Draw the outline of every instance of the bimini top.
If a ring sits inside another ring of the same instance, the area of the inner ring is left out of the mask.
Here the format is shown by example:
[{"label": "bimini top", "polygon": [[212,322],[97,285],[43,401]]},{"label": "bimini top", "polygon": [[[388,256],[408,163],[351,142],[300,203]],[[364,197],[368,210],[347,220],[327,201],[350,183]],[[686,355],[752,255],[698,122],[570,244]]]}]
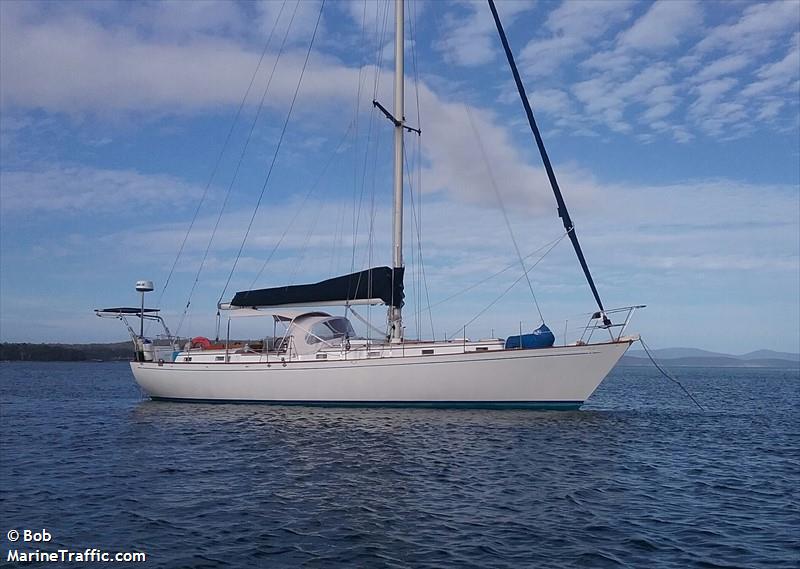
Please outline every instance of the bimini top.
[{"label": "bimini top", "polygon": [[403,278],[404,268],[378,267],[329,279],[312,284],[286,286],[237,292],[230,304],[233,307],[263,307],[322,306],[368,304],[384,304],[396,307],[402,307],[404,303]]},{"label": "bimini top", "polygon": [[232,318],[261,317],[272,317],[278,321],[292,321],[299,318],[315,316],[330,317],[331,315],[325,312],[317,311],[295,310],[284,309],[276,310],[264,310],[248,307],[236,307],[229,304],[220,304],[219,309],[228,311],[227,317]]},{"label": "bimini top", "polygon": [[160,309],[148,308],[143,309],[139,307],[118,307],[114,308],[95,309],[96,314],[112,314],[116,315],[121,314],[127,314],[134,315],[142,313],[156,313],[160,312]]}]

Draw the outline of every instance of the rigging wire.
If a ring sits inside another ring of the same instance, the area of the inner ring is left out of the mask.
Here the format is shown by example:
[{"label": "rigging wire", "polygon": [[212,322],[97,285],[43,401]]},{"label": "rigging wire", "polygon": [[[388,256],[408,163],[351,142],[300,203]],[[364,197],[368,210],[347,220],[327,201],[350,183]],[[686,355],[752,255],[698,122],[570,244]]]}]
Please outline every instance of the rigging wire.
[{"label": "rigging wire", "polygon": [[[359,123],[361,94],[366,76],[362,82],[363,69],[366,58],[364,49],[360,62],[354,110],[353,163],[353,226],[355,227],[355,220],[356,214],[355,205],[358,192],[358,171],[360,162],[359,157]],[[328,273],[332,274],[339,266],[339,243],[344,240],[344,200],[339,209],[334,236],[330,267]],[[362,12],[361,31],[361,41],[359,45],[364,46],[367,27],[366,19],[367,15],[368,0],[364,0]],[[376,6],[375,19],[376,35],[380,12]],[[353,247],[353,257],[351,261],[351,268],[354,264],[355,246],[355,241]],[[347,314],[348,306],[345,306],[345,318]],[[372,117],[370,123],[370,129]]]},{"label": "rigging wire", "polygon": [[300,214],[304,212],[303,208],[324,177],[353,128],[354,124],[352,120],[330,157],[317,177],[306,193],[300,205],[296,210],[294,215],[288,223],[279,239],[272,249],[255,277],[248,288],[252,289],[266,268]]},{"label": "rigging wire", "polygon": [[[370,204],[369,213],[369,225],[367,229],[367,240],[363,258],[359,266],[369,268],[372,266],[372,259],[374,243],[374,231],[376,211],[376,204],[375,200],[377,180],[378,162],[378,158],[380,150],[383,132],[379,130],[376,134],[371,172],[372,174],[369,189]],[[367,174],[365,166],[364,177],[364,188],[362,188],[362,195],[359,201],[359,218],[360,216],[361,204],[363,201],[363,194],[366,189],[366,180]],[[371,305],[367,305],[367,318],[371,319]],[[360,273],[356,283],[356,290],[360,285],[361,275]],[[368,281],[368,288],[371,288],[372,282]],[[372,276],[369,272],[367,278],[371,280]],[[371,340],[371,335],[369,335],[367,340]]]},{"label": "rigging wire", "polygon": [[304,266],[306,258],[309,252],[309,245],[311,238],[315,231],[324,206],[324,202],[319,202],[317,205],[316,210],[309,226],[298,256],[294,257],[298,260],[294,264],[291,274],[288,279],[287,284],[292,286],[295,282],[300,268]]},{"label": "rigging wire", "polygon": [[[352,241],[351,272],[355,272],[355,262],[358,230],[360,223],[361,211],[361,207],[366,186],[368,162],[375,115],[375,110],[373,106],[370,112],[370,117],[365,145],[362,175],[361,191],[356,202],[356,191],[357,182],[354,186],[353,232]],[[373,101],[377,96],[380,80],[380,76],[382,72],[383,52],[382,45],[386,30],[389,5],[387,1],[383,16],[383,21],[381,30],[379,35],[377,27],[379,26],[379,12],[376,8],[376,47],[375,56],[376,62],[373,83]],[[376,146],[374,159],[373,163],[377,163],[377,154],[378,150]]]},{"label": "rigging wire", "polygon": [[[353,147],[353,203],[355,204],[355,197],[358,191],[358,172],[360,161],[360,157],[358,145],[359,139],[358,121],[360,113],[361,96],[362,88],[362,77],[364,64],[366,57],[365,50],[360,54],[362,55],[359,67],[358,79],[356,89],[356,95],[354,109],[354,113],[355,129]],[[365,44],[367,3],[368,0],[364,0],[362,15],[361,46]],[[355,208],[353,214],[355,227]],[[376,23],[378,13],[376,7]],[[345,309],[345,316],[347,311],[347,306]],[[366,161],[366,153],[365,155],[365,163]]]},{"label": "rigging wire", "polygon": [[346,204],[346,200],[340,200],[336,221],[334,233],[334,238],[331,244],[331,250],[329,256],[329,267],[326,274],[338,274],[340,266],[340,246],[344,239],[345,214]]},{"label": "rigging wire", "polygon": [[533,300],[542,323],[544,323],[544,319],[538,302],[521,253],[516,239],[501,195],[497,186],[493,172],[481,138],[473,119],[469,106],[465,104],[465,109],[472,129],[479,145],[482,156],[486,165],[491,184],[498,201],[508,230],[513,244],[523,271],[523,275],[527,282]]},{"label": "rigging wire", "polygon": [[[383,22],[379,38],[376,37],[376,50],[377,62],[376,73],[374,77],[374,82],[373,95],[376,96],[379,89],[382,73],[381,64],[382,66],[384,48],[383,47],[387,29],[388,17],[390,10],[390,0],[385,1],[385,7],[383,17]],[[377,26],[377,13],[376,15],[376,28]]]},{"label": "rigging wire", "polygon": [[323,10],[326,0],[322,0],[317,18],[295,91],[285,120],[279,137],[277,146],[274,153],[264,182],[261,189],[257,202],[238,251],[235,260],[219,298],[218,303],[220,303],[226,292],[239,261],[243,250],[248,238],[260,205],[262,201],[270,179],[281,147],[287,130],[288,124],[292,114],[306,69],[317,33]]},{"label": "rigging wire", "polygon": [[[422,139],[421,134],[422,122],[419,89],[419,70],[417,60],[416,40],[417,20],[417,1],[413,0],[413,13],[409,19],[410,26],[412,61],[414,73],[415,102],[418,133],[416,144],[416,158],[417,184],[418,194],[416,207],[414,203],[414,193],[410,177],[409,182],[410,195],[412,203],[412,215],[416,227],[419,266],[417,270],[418,283],[417,290],[421,290],[424,286],[431,330],[432,339],[435,340],[434,324],[426,275],[422,246]],[[412,8],[409,4],[409,12]]]},{"label": "rigging wire", "polygon": [[664,370],[659,364],[651,353],[641,335],[639,339],[649,359],[660,373],[665,377],[679,386],[681,389],[701,411],[705,411],[701,404],[699,403],[683,385],[683,384]]},{"label": "rigging wire", "polygon": [[[226,208],[234,185],[236,181],[255,128],[261,113],[279,61],[283,53],[288,35],[297,12],[300,0],[296,4],[285,32],[264,90],[259,101],[257,109],[238,159],[233,175],[226,191],[224,199],[210,236],[194,281],[190,290],[184,310],[176,330],[176,335],[182,326],[189,310],[192,298],[198,284],[223,215]],[[282,7],[270,33],[270,38],[277,27],[284,5]],[[219,326],[219,310],[217,323]]]},{"label": "rigging wire", "polygon": [[450,336],[452,338],[460,331],[465,330],[467,326],[473,322],[504,297],[509,292],[522,280],[527,277],[527,273],[533,270],[569,233],[569,230],[560,236],[553,245],[549,247],[541,257],[528,269],[524,275],[519,277],[496,298],[471,319]]},{"label": "rigging wire", "polygon": [[[360,224],[363,199],[367,184],[367,170],[369,162],[370,144],[374,128],[375,110],[373,106],[370,111],[370,117],[364,151],[364,160],[362,172],[361,190],[356,201],[357,180],[354,184],[353,205],[353,232],[352,236],[351,273],[355,272],[355,264],[358,239],[358,229]],[[377,7],[375,20],[376,30],[375,57],[376,63],[373,84],[373,100],[377,99],[377,93],[379,88],[382,71],[383,53],[383,41],[386,33],[389,8],[389,2],[384,3],[385,8],[383,14],[382,27],[380,23],[380,13]],[[374,195],[375,174],[377,170],[378,155],[380,144],[380,135],[375,145],[373,160],[373,184],[372,195]],[[360,284],[361,274],[356,282],[356,289]],[[345,315],[346,317],[350,305],[345,305]],[[368,240],[368,253],[371,245]],[[368,319],[371,314],[368,308]]]},{"label": "rigging wire", "polygon": [[[361,179],[361,190],[359,194],[358,189],[358,182],[357,177],[354,177],[353,197],[352,232],[351,272],[355,272],[355,262],[357,243],[358,228],[360,224],[361,210],[361,206],[366,185],[368,161],[375,113],[374,108],[370,110],[370,118],[368,126],[367,137],[364,148],[364,158]],[[380,13],[376,8],[376,18],[375,22],[376,28],[375,72],[373,82],[373,99],[377,88],[376,85],[377,78],[381,71],[382,59],[382,51],[380,47],[385,32],[387,8],[384,12],[383,25],[383,31],[379,34],[378,30],[380,18]],[[357,94],[360,98],[360,87]]]},{"label": "rigging wire", "polygon": [[[371,183],[369,189],[369,197],[370,201],[369,210],[369,224],[367,232],[366,268],[372,267],[375,241],[375,233],[376,199],[375,201],[376,192],[378,164],[378,157],[381,144],[381,131],[378,131],[373,156]],[[372,100],[376,100],[380,77],[380,71],[383,60],[383,51],[381,47],[384,35],[386,31],[389,11],[389,4],[387,1],[384,16],[384,25],[381,35],[381,39],[376,44],[378,59],[375,78],[376,78],[375,89]],[[371,316],[372,306],[367,304],[367,319],[371,321]],[[368,154],[365,152],[365,166],[363,183],[366,187],[366,163]],[[375,108],[372,106],[370,118],[371,119],[370,128],[375,116]],[[371,289],[372,284],[371,279],[371,273],[368,273],[368,289]],[[371,340],[371,331],[367,338]],[[364,190],[362,186],[362,196]]]},{"label": "rigging wire", "polygon": [[[412,292],[414,300],[414,323],[418,340],[420,337],[420,302],[419,271],[419,261],[416,257],[416,250],[415,237],[417,236],[416,225],[413,221],[416,217],[416,212],[412,199],[412,226],[415,230],[411,234],[410,246],[411,256],[411,270],[410,279]],[[409,191],[411,195],[411,188],[412,172],[416,172],[417,162],[417,156],[416,149],[419,145],[418,139],[413,152],[411,163],[409,163],[407,148],[408,144],[404,143],[403,148],[403,156],[405,164],[406,178],[408,179]],[[412,69],[416,70],[416,66],[414,46],[415,42],[414,27],[414,14],[411,3],[412,2],[408,2],[405,7],[408,13],[407,19],[409,32],[409,36],[412,52],[411,57]],[[421,128],[419,121],[419,116],[417,116],[417,127]],[[404,281],[408,282],[408,272],[406,272]],[[419,130],[417,139],[422,134]]]},{"label": "rigging wire", "polygon": [[[432,338],[435,342],[435,336],[432,313],[429,293],[422,250],[421,239],[421,224],[417,217],[414,199],[413,186],[409,175],[409,191],[411,199],[412,218],[417,234],[418,256],[422,279],[424,283],[424,287],[431,329]],[[421,313],[421,308],[415,316]]]},{"label": "rigging wire", "polygon": [[[367,268],[373,267],[373,259],[375,242],[375,238],[376,194],[376,189],[377,167],[374,167],[370,195],[370,214],[368,234],[368,255]],[[372,291],[372,272],[368,273],[368,290]],[[371,318],[372,305],[367,305],[367,319]],[[376,146],[376,157],[378,151],[380,139],[379,137]]]},{"label": "rigging wire", "polygon": [[[518,265],[518,261],[514,261],[500,270],[477,282],[443,299],[436,302],[429,307],[434,308],[443,304],[469,291],[474,289]],[[563,239],[566,234],[564,232],[561,236],[541,246],[537,249],[525,256],[526,260],[532,257],[538,253]]]},{"label": "rigging wire", "polygon": [[380,329],[373,325],[370,321],[359,314],[355,310],[352,306],[349,306],[349,312],[366,326],[367,326],[370,331],[373,331],[378,334],[383,335],[384,331]]},{"label": "rigging wire", "polygon": [[178,262],[181,257],[188,239],[208,194],[211,185],[216,176],[223,157],[226,151],[247,99],[260,69],[287,0],[283,0],[282,4],[275,21],[262,50],[256,67],[252,75],[244,95],[241,100],[220,151],[215,161],[210,175],[186,233],[183,238],[164,285],[159,296],[157,305],[160,305],[164,295],[170,283]]}]

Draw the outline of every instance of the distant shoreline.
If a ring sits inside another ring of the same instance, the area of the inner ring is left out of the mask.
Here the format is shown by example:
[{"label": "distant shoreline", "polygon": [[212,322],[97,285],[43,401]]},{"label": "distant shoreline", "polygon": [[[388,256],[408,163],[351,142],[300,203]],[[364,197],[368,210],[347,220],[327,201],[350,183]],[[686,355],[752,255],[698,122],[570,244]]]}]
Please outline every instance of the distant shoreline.
[{"label": "distant shoreline", "polygon": [[102,344],[98,343],[88,344],[11,343],[0,343],[0,361],[74,362],[113,361],[131,361],[133,357],[133,347],[130,341],[114,343]]},{"label": "distant shoreline", "polygon": [[[112,343],[67,344],[47,343],[0,343],[0,361],[6,362],[19,361],[54,362],[84,362],[133,361],[133,349],[130,341]],[[712,353],[705,355],[680,356],[682,348],[668,348],[655,351],[655,357],[666,365],[677,367],[745,368],[758,369],[770,368],[777,369],[800,369],[800,355],[763,350],[740,356]],[[642,356],[643,352],[635,352],[626,354],[617,365],[621,367],[644,367],[653,365],[648,358]],[[762,354],[766,357],[754,357]]]}]

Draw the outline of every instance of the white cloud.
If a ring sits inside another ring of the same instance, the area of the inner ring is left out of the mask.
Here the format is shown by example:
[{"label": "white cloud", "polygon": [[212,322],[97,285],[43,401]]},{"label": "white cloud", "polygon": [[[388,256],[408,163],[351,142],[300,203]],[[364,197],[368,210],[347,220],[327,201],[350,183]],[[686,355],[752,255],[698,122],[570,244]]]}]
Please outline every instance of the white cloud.
[{"label": "white cloud", "polygon": [[774,119],[780,112],[784,106],[784,101],[780,100],[770,100],[763,104],[757,116],[758,120],[768,121]]},{"label": "white cloud", "polygon": [[[445,103],[438,101],[435,113],[425,111],[427,129],[424,141],[424,148],[431,164],[424,176],[428,190],[445,190],[451,194],[471,203],[497,204],[488,169],[492,170],[497,185],[507,206],[521,207],[528,211],[541,211],[552,207],[549,183],[543,168],[531,166],[528,159],[522,156],[519,147],[512,141],[510,132],[497,124],[497,120],[491,112],[474,108],[469,111],[488,157],[489,165],[484,160],[475,132],[470,124],[466,106],[458,103]],[[596,189],[591,177],[564,167],[559,174],[560,183],[571,190],[574,202],[584,205],[592,201]],[[533,148],[526,148],[529,157],[534,158]],[[423,92],[423,98],[432,96]]]},{"label": "white cloud", "polygon": [[[448,62],[462,66],[476,66],[494,61],[500,51],[500,46],[494,22],[488,7],[482,2],[465,2],[458,5],[467,14],[458,14],[448,13],[445,17],[437,47],[441,51]],[[498,13],[505,28],[510,27],[519,16],[533,7],[534,2],[530,0],[508,0],[496,2]]]},{"label": "white cloud", "polygon": [[[556,163],[557,173],[579,172],[581,177],[592,181],[597,198],[589,204],[579,198],[582,190],[569,175],[561,176],[563,192],[581,236],[591,254],[593,265],[608,268],[625,265],[634,257],[651,267],[681,266],[701,269],[698,259],[719,259],[703,270],[736,270],[748,264],[781,271],[790,270],[800,251],[800,243],[793,237],[800,222],[796,188],[789,186],[748,184],[724,179],[692,180],[665,185],[635,185],[596,181],[590,172]],[[423,241],[433,277],[456,274],[469,279],[479,279],[489,269],[497,270],[514,260],[497,202],[478,201],[471,203],[449,195],[427,196],[423,213]],[[334,242],[347,250],[341,259],[344,270],[350,261],[351,227],[339,227],[336,215],[317,215],[344,207],[347,217],[353,204],[314,198],[302,204],[303,215],[295,217],[302,202],[295,200],[274,204],[262,223],[255,225],[245,253],[254,260],[246,273],[261,267],[255,260],[263,259],[292,223],[276,260],[286,258],[288,263],[304,254],[310,258],[329,259]],[[184,222],[114,232],[98,240],[107,246],[128,249],[143,262],[158,254],[169,260],[171,252],[165,244],[179,244],[186,230]],[[518,235],[525,234],[525,254],[560,235],[562,229],[549,188],[544,189],[548,208],[533,218],[526,209],[508,208],[512,224]],[[241,210],[224,214],[213,252],[221,269],[226,267],[226,253],[237,249],[250,212]],[[390,254],[391,211],[387,203],[377,206],[373,244],[376,262],[387,262]],[[205,247],[216,219],[212,214],[199,218],[185,251],[195,260],[184,265],[188,271]],[[327,262],[309,264],[302,274],[312,278],[326,273]],[[368,225],[361,225],[358,241],[361,252],[368,243]],[[415,229],[408,210],[405,215],[407,246]],[[566,247],[565,264],[573,264],[572,252]],[[627,223],[609,223],[609,219],[624,219]],[[77,244],[89,242],[75,238]]]},{"label": "white cloud", "polygon": [[763,53],[769,51],[783,35],[795,30],[800,22],[800,11],[795,1],[776,1],[746,6],[739,20],[733,23],[720,25],[710,30],[704,39],[698,43],[697,48],[699,52],[704,53],[719,49],[724,49],[734,53],[741,52]]},{"label": "white cloud", "polygon": [[[649,122],[662,119],[671,114],[674,108],[674,104],[670,102],[660,102],[651,106],[643,113],[642,118]],[[669,89],[669,87],[664,87],[665,89]]]},{"label": "white cloud", "polygon": [[[740,137],[759,129],[788,130],[786,116],[797,109],[800,66],[799,33],[789,43],[787,33],[800,27],[800,10],[789,1],[747,6],[730,5],[731,10],[742,10],[734,21],[710,28],[695,47],[686,41],[701,30],[704,5],[694,1],[664,1],[653,2],[630,27],[616,34],[605,11],[608,5],[597,3],[563,3],[552,11],[548,22],[564,22],[562,32],[534,40],[526,47],[531,65],[527,72],[547,78],[539,90],[552,88],[551,74],[576,54],[589,54],[577,67],[581,72],[567,88],[577,102],[560,120],[559,126],[571,132],[601,123],[611,131],[633,135],[646,142],[652,142],[658,134],[668,135],[679,142],[691,141],[693,129],[721,139]],[[784,58],[765,64],[767,57],[786,42],[791,45]],[[738,81],[739,89],[727,88],[723,94],[713,90],[732,83],[720,79]],[[743,112],[747,107],[760,108],[761,118]],[[748,83],[745,79],[754,67],[754,78]],[[560,80],[570,75],[566,72],[557,74]],[[584,23],[582,17],[593,18],[591,24]],[[677,52],[666,61],[664,53]],[[631,15],[623,9],[620,14]]]},{"label": "white cloud", "polygon": [[[598,286],[608,302],[662,302],[668,288],[692,286],[697,295],[717,294],[721,285],[727,291],[739,290],[731,281],[778,282],[795,273],[800,253],[795,231],[800,223],[795,187],[742,184],[726,180],[701,180],[658,186],[603,184],[603,194],[590,210],[572,212]],[[438,198],[425,200],[423,236],[427,277],[432,302],[438,301],[515,262],[498,208]],[[297,221],[256,286],[307,282],[349,270],[351,234],[337,226],[336,216],[323,215],[313,227],[308,220],[316,211],[335,211],[341,204],[316,199],[303,205],[306,214]],[[93,259],[113,258],[123,250],[132,270],[166,273],[186,228],[178,223],[112,232],[99,238],[71,237],[64,245],[75,248],[76,270],[84,270],[86,248],[92,246]],[[592,303],[568,242],[563,241],[533,273],[535,285],[548,316],[570,314]],[[201,280],[201,290],[192,302],[197,314],[211,311],[228,273],[249,212],[235,211],[226,215]],[[275,204],[267,221],[256,226],[228,293],[251,286],[267,255],[296,211],[298,202]],[[437,328],[456,329],[520,275],[516,267],[474,291],[435,309]],[[215,220],[213,215],[199,219],[165,305],[182,307]],[[518,236],[523,235],[525,255],[559,235],[562,229],[553,209],[535,220],[521,210],[511,210],[511,219]],[[387,205],[377,209],[373,263],[389,261],[391,217]],[[497,325],[508,325],[530,310],[526,298],[512,296],[498,308],[505,318],[495,316]],[[406,250],[409,323],[413,320],[413,271],[409,246]],[[356,266],[366,262],[366,225],[360,235]],[[576,200],[571,187],[564,188],[570,206]],[[496,325],[486,321],[475,323],[474,334],[484,326]],[[410,216],[406,215],[407,238],[413,233]],[[615,219],[624,219],[626,223],[609,223]],[[43,251],[52,246],[42,241]]]},{"label": "white cloud", "polygon": [[736,125],[738,130],[746,124],[747,115],[745,107],[741,103],[726,102],[722,99],[739,83],[735,78],[714,79],[697,85],[693,90],[698,96],[689,109],[689,114],[696,122],[699,127],[708,134],[715,136],[731,136],[730,125]]},{"label": "white cloud", "polygon": [[614,49],[616,50],[600,51],[595,53],[580,64],[583,68],[605,72],[610,72],[616,75],[620,75],[630,71],[634,65],[634,58],[628,53]]},{"label": "white cloud", "polygon": [[106,29],[83,17],[26,24],[4,13],[2,31],[3,72],[2,99],[3,106],[37,108],[67,113],[110,109],[129,110],[165,106],[173,108],[207,106],[229,103],[240,97],[247,80],[247,69],[253,70],[258,56],[244,52],[226,40],[208,37],[179,44],[150,42],[125,29],[117,30]]},{"label": "white cloud", "polygon": [[546,22],[546,27],[555,35],[561,35],[583,40],[589,40],[599,38],[604,34],[614,25],[629,19],[632,2],[628,0],[577,0],[575,1],[564,2],[550,13]]},{"label": "white cloud", "polygon": [[[39,5],[4,2],[1,36],[3,60],[0,102],[6,110],[34,108],[77,115],[127,112],[172,113],[208,112],[237,105],[256,65],[261,46],[235,32],[248,16],[267,26],[277,15],[281,2],[250,5],[210,2],[202,9],[180,3],[133,5],[124,24],[109,25],[90,5],[71,4],[44,11]],[[686,118],[701,126],[699,109],[711,109],[702,101],[692,101],[697,86],[715,79],[741,75],[742,70],[756,65],[755,78],[734,96],[732,91],[718,101],[734,105],[750,105],[784,114],[797,107],[789,100],[796,95],[800,54],[796,32],[785,58],[765,64],[751,50],[727,53],[712,61],[703,60],[714,48],[738,49],[738,44],[725,41],[737,32],[760,42],[767,33],[775,44],[791,27],[790,12],[771,4],[746,7],[738,21],[713,28],[695,51],[660,80],[653,81],[667,66],[652,56],[630,49],[648,39],[662,46],[667,40],[657,35],[700,17],[696,4],[684,2],[658,2],[620,35],[614,48],[596,50],[598,46],[609,46],[617,26],[631,17],[631,2],[564,2],[550,12],[545,24],[551,35],[531,40],[520,56],[532,73],[554,68],[579,53],[595,50],[580,66],[589,73],[570,87],[535,81],[536,92],[565,92],[557,102],[537,102],[563,132],[593,134],[591,125],[604,124],[615,132],[632,133],[636,124],[688,140]],[[451,60],[475,65],[496,55],[497,48],[492,21],[482,4],[469,3],[448,14],[448,38],[440,46]],[[352,101],[358,71],[329,56],[313,53],[296,112],[326,112],[321,100],[337,105]],[[305,53],[298,44],[282,57],[265,104],[272,109],[284,108],[294,90]],[[280,19],[286,24],[295,5],[298,11],[296,28],[310,33],[319,3],[295,4],[289,0]],[[250,104],[255,104],[275,59],[276,39],[251,93]],[[511,23],[531,8],[528,2],[510,2],[499,5],[505,20]],[[341,6],[359,26],[365,4],[359,1]],[[718,117],[701,127],[708,133],[731,134],[717,127]],[[367,2],[367,19],[379,16],[380,3]],[[676,72],[704,65],[692,76],[682,79]],[[361,73],[366,85],[374,69],[366,66]],[[662,24],[657,31],[644,33],[656,18]],[[680,117],[676,110],[693,109],[691,116]],[[651,128],[669,117],[669,128]],[[723,108],[728,117],[735,107]],[[780,97],[785,104],[770,103]]]},{"label": "white cloud", "polygon": [[692,0],[658,0],[649,8],[647,12],[628,29],[622,33],[618,39],[619,45],[623,47],[641,50],[663,50],[679,45],[682,36],[691,34],[697,30],[702,23],[702,12],[700,4]]},{"label": "white cloud", "polygon": [[556,116],[564,116],[572,113],[572,103],[570,95],[564,90],[552,89],[538,89],[533,91],[529,97],[531,105],[535,111]]},{"label": "white cloud", "polygon": [[750,58],[740,54],[736,54],[723,57],[704,66],[698,74],[694,76],[694,80],[701,82],[727,75],[738,71],[746,67],[750,64]]},{"label": "white cloud", "polygon": [[202,192],[197,188],[175,177],[166,175],[147,175],[131,170],[112,170],[76,165],[72,166],[44,166],[40,169],[23,171],[10,170],[0,170],[0,206],[6,214],[20,214],[49,212],[62,214],[131,213],[134,206],[161,207],[174,207],[186,204],[189,199],[199,197]]},{"label": "white cloud", "polygon": [[[154,34],[176,38],[186,38],[199,32],[221,35],[232,33],[242,34],[246,32],[246,16],[234,3],[227,0],[200,0],[193,2],[159,2],[151,4],[131,4],[127,6],[131,11],[130,18],[140,23]],[[123,10],[127,7],[123,4],[114,7],[115,12]]]},{"label": "white cloud", "polygon": [[[796,31],[800,25],[800,10],[795,2],[772,2],[746,6],[736,22],[719,25],[711,29],[695,48],[693,57],[699,62],[713,53],[721,51],[725,54],[717,60],[705,61],[704,67],[694,76],[687,78],[688,92],[698,96],[688,107],[690,117],[699,129],[712,136],[724,139],[738,138],[760,129],[771,128],[778,131],[787,130],[778,119],[779,114],[796,114],[800,95],[800,90],[794,86],[800,76],[800,33]],[[765,64],[765,59],[788,43],[789,47],[784,58]],[[748,83],[746,70],[760,63]]]},{"label": "white cloud", "polygon": [[354,24],[359,27],[374,29],[375,23],[380,21],[382,13],[388,5],[384,2],[374,1],[372,2],[360,0],[345,0],[336,4],[345,14],[349,16]]},{"label": "white cloud", "polygon": [[595,48],[601,37],[617,25],[629,19],[632,2],[628,0],[579,0],[564,2],[550,13],[545,25],[550,32],[550,36],[531,40],[520,52],[520,62],[525,72],[534,76],[547,75],[557,70],[559,66],[576,56]]},{"label": "white cloud", "polygon": [[583,103],[586,113],[605,123],[611,129],[618,132],[629,132],[632,127],[624,117],[626,109],[633,103],[646,104],[649,108],[649,119],[662,118],[670,113],[674,107],[674,92],[669,83],[673,71],[667,64],[657,64],[642,70],[629,79],[621,81],[602,75],[575,84],[572,89],[577,99]]},{"label": "white cloud", "polygon": [[800,75],[800,33],[795,33],[785,56],[779,60],[763,64],[755,70],[753,80],[737,89],[742,84],[741,73],[734,77],[730,74],[751,66],[756,57],[751,53],[745,52],[725,56],[709,64],[687,81],[693,85],[689,91],[697,97],[688,107],[689,115],[700,129],[709,135],[726,139],[737,138],[748,134],[757,128],[776,123],[777,117],[792,106],[796,109],[800,96],[796,83]]},{"label": "white cloud", "polygon": [[714,79],[701,84],[694,88],[698,96],[692,106],[693,112],[699,115],[705,114],[723,95],[731,90],[739,81],[733,78],[723,78],[721,79]]},{"label": "white cloud", "polygon": [[742,92],[743,96],[748,97],[784,91],[788,91],[795,95],[799,94],[792,87],[800,75],[800,31],[794,35],[788,52],[784,58],[778,61],[761,66],[756,72],[757,80],[746,87]]},{"label": "white cloud", "polygon": [[[147,37],[134,27],[106,26],[79,13],[62,18],[48,18],[45,14],[33,21],[2,3],[3,14],[0,38],[3,56],[0,102],[7,108],[39,108],[52,112],[77,113],[97,113],[138,110],[183,112],[238,104],[258,62],[260,54],[231,39],[198,32],[186,38]],[[266,101],[271,106],[285,105],[293,93],[305,55],[304,48],[284,53]],[[341,76],[341,68],[329,73],[330,63],[326,56],[315,54],[309,66],[316,69],[304,81],[304,93],[310,96],[318,95],[320,89],[341,96],[344,89],[350,95],[355,81]],[[279,44],[276,38],[262,65],[250,100],[256,101],[276,58],[275,53]],[[288,25],[289,13],[280,18]]]},{"label": "white cloud", "polygon": [[[287,41],[289,45],[307,45],[318,19],[322,0],[289,0],[285,3],[269,0],[259,0],[255,5],[257,15],[256,20],[262,35],[265,39],[274,27],[276,36],[280,38],[287,35]],[[325,19],[323,14],[320,24],[320,29],[317,33],[319,37],[325,35]],[[286,35],[291,21],[291,28],[290,33]]]},{"label": "white cloud", "polygon": [[[259,57],[232,41],[200,34],[184,41],[162,43],[144,38],[124,27],[107,28],[83,16],[63,21],[17,25],[7,40],[13,48],[4,67],[3,102],[11,107],[44,108],[50,111],[74,113],[160,112],[172,110],[183,112],[237,104]],[[425,84],[420,85],[420,101],[425,124],[424,150],[428,168],[428,180],[436,190],[449,192],[469,201],[496,201],[463,104],[443,100]],[[535,155],[523,156],[495,114],[475,108],[473,112],[490,160],[495,166],[498,184],[511,205],[537,210],[549,201],[546,179]],[[316,53],[305,76],[298,112],[328,113],[334,109],[352,105],[359,70]],[[293,52],[283,56],[266,104],[283,107],[291,99],[302,64],[303,52]],[[592,183],[575,178],[572,183],[581,197],[588,197],[592,191]],[[379,99],[390,101],[390,81],[382,81]],[[265,62],[256,85],[264,85],[271,62]],[[504,12],[520,13],[528,4],[505,5]],[[365,66],[362,76],[366,80],[376,69]],[[407,79],[407,91],[412,94],[415,84]],[[257,87],[251,95],[251,101],[257,100]]]}]

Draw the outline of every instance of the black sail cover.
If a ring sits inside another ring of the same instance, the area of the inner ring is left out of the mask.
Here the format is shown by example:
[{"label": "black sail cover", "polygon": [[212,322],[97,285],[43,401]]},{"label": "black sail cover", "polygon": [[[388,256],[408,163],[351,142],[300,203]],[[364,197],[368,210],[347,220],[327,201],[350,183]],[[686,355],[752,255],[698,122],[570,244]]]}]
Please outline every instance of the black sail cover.
[{"label": "black sail cover", "polygon": [[339,304],[343,302],[362,300],[379,300],[388,305],[401,308],[404,303],[404,294],[403,283],[404,267],[392,268],[384,266],[336,277],[312,284],[286,286],[237,292],[230,304],[237,307],[270,307],[292,305],[321,305],[327,302]]}]

